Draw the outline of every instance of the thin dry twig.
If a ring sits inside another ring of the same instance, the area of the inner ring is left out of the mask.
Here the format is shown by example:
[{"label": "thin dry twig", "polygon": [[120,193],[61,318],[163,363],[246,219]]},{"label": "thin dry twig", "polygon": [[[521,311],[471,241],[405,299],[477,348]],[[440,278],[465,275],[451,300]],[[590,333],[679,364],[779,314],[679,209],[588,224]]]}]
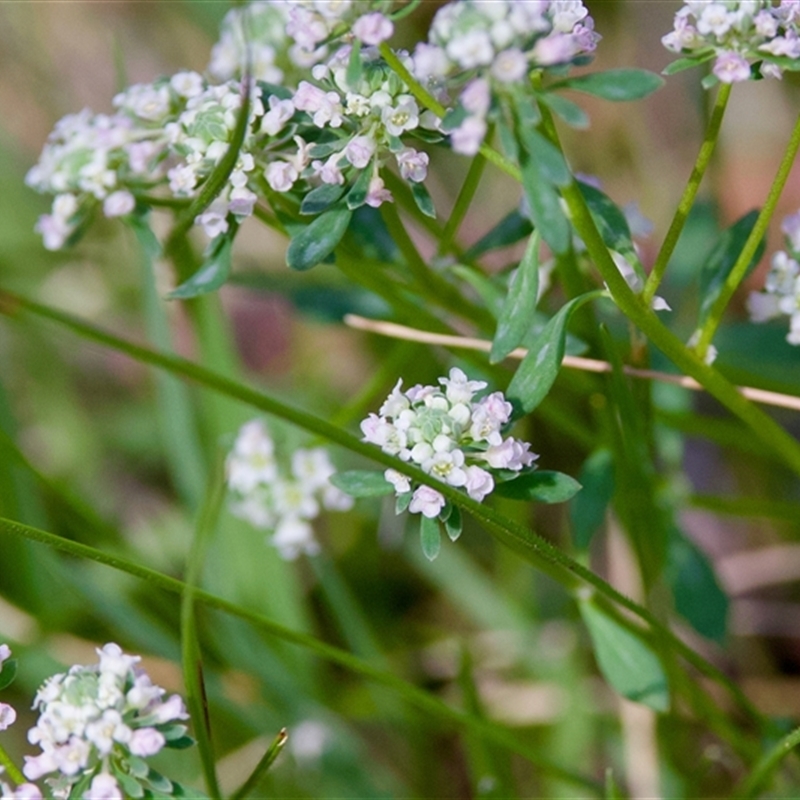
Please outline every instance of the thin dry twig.
[{"label": "thin dry twig", "polygon": [[[487,352],[491,351],[491,342],[483,339],[433,333],[389,322],[368,319],[360,316],[347,314],[344,321],[348,326],[393,338],[457,348],[478,350]],[[749,387],[737,387],[738,391],[747,399],[764,404],[800,411],[800,397]],[[692,378],[655,371],[635,368],[626,365],[622,368],[626,374],[635,378],[655,380],[676,385],[696,391],[702,391],[704,387]],[[565,355],[562,361],[564,367],[598,373],[607,373],[613,370],[612,364],[605,361],[580,357]],[[522,359],[528,353],[525,348],[517,348],[508,357]]]}]

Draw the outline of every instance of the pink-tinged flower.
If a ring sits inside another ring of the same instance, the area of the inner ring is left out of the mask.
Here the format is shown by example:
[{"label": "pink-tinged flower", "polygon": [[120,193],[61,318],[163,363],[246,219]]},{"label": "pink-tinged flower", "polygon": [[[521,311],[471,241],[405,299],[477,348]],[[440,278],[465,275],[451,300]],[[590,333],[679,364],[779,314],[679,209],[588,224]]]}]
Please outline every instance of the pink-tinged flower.
[{"label": "pink-tinged flower", "polygon": [[11,650],[7,644],[0,644],[0,669],[2,669],[3,662],[9,659],[11,655]]},{"label": "pink-tinged flower", "polygon": [[430,487],[423,485],[416,490],[413,495],[409,505],[409,511],[412,513],[420,513],[429,518],[436,518],[445,504],[445,498],[438,492]]},{"label": "pink-tinged flower", "polygon": [[298,173],[295,167],[287,161],[276,161],[268,164],[265,174],[267,181],[271,188],[277,192],[286,192],[290,190],[298,177]]},{"label": "pink-tinged flower", "polygon": [[123,800],[123,795],[115,778],[108,773],[100,772],[93,779],[90,787],[83,796],[85,800]]},{"label": "pink-tinged flower", "polygon": [[410,95],[398,95],[395,106],[388,105],[383,107],[381,114],[381,120],[389,134],[393,136],[400,136],[406,131],[414,129],[419,126],[419,108],[414,98]]},{"label": "pink-tinged flower", "polygon": [[482,117],[486,116],[487,112],[489,111],[491,100],[490,86],[487,80],[478,78],[473,80],[465,87],[460,96],[460,102],[464,109],[470,114]]},{"label": "pink-tinged flower", "polygon": [[261,121],[261,130],[268,135],[275,136],[280,132],[295,113],[295,107],[292,101],[287,99],[280,99],[273,95],[268,98],[269,110],[266,112]]},{"label": "pink-tinged flower", "polygon": [[344,150],[346,158],[352,165],[358,169],[363,169],[367,167],[375,153],[377,147],[377,143],[372,137],[360,135],[350,140]]},{"label": "pink-tinged flower", "polygon": [[396,417],[403,411],[410,407],[410,401],[401,390],[403,380],[399,378],[392,391],[379,410],[380,416],[392,417]]},{"label": "pink-tinged flower", "polygon": [[103,211],[105,216],[110,218],[127,215],[135,209],[135,198],[131,193],[125,190],[119,190],[112,193],[106,197],[103,203]]},{"label": "pink-tinged flower", "polygon": [[319,553],[320,547],[313,534],[313,529],[307,521],[293,517],[284,517],[277,527],[275,533],[271,539],[271,544],[277,548],[281,557],[287,560],[295,560],[300,554],[315,555]]},{"label": "pink-tinged flower", "polygon": [[486,388],[487,384],[485,381],[475,381],[469,380],[464,372],[456,367],[451,368],[448,378],[439,378],[439,383],[445,387],[445,393],[448,400],[452,403],[466,403],[471,401],[473,396],[476,392]]},{"label": "pink-tinged flower", "polygon": [[478,152],[486,134],[487,128],[487,123],[482,118],[471,116],[465,119],[460,126],[453,130],[450,135],[452,149],[458,153],[469,156],[474,156]]},{"label": "pink-tinged flower", "polygon": [[37,785],[29,783],[24,783],[17,786],[13,794],[14,800],[42,800],[42,793]]},{"label": "pink-tinged flower", "polygon": [[34,781],[58,769],[52,748],[37,756],[24,756],[25,763],[23,769],[23,773],[29,780]]},{"label": "pink-tinged flower", "polygon": [[429,161],[429,157],[426,153],[417,151],[412,148],[404,148],[395,155],[401,175],[405,180],[420,183],[426,179]]},{"label": "pink-tinged flower", "polygon": [[554,33],[538,40],[534,46],[532,51],[535,62],[543,66],[549,66],[568,62],[579,52],[580,48],[573,35],[565,33]]},{"label": "pink-tinged flower", "polygon": [[227,220],[228,209],[226,201],[218,197],[209,207],[205,212],[195,218],[195,224],[200,225],[208,237],[212,239],[227,232],[229,228],[229,224]]},{"label": "pink-tinged flower", "polygon": [[445,51],[440,47],[426,43],[421,43],[416,46],[413,56],[413,74],[420,80],[443,78],[447,73],[450,67],[450,62]]},{"label": "pink-tinged flower", "polygon": [[304,111],[312,115],[312,119],[315,125],[321,128],[328,124],[332,127],[336,128],[341,126],[343,109],[341,105],[339,95],[335,92],[326,92],[306,81],[301,81],[292,100],[294,106],[297,110]]},{"label": "pink-tinged flower", "polygon": [[785,217],[781,225],[781,229],[788,239],[792,250],[796,252],[800,253],[800,210],[794,214]]},{"label": "pink-tinged flower", "polygon": [[309,51],[314,50],[317,44],[325,39],[328,35],[328,28],[324,21],[310,10],[295,5],[290,8],[289,15],[289,20],[286,26],[286,33],[303,49]]},{"label": "pink-tinged flower", "polygon": [[470,69],[491,64],[495,54],[494,49],[488,31],[473,29],[462,35],[453,38],[446,44],[446,52],[449,58],[464,69]]},{"label": "pink-tinged flower", "polygon": [[465,471],[467,480],[464,486],[469,496],[476,501],[481,502],[489,494],[494,490],[494,480],[490,473],[475,465],[469,465]]},{"label": "pink-tinged flower", "polygon": [[509,437],[499,445],[491,445],[483,454],[483,459],[494,469],[507,469],[518,471],[530,465],[539,456],[529,451],[530,445],[526,442],[522,442]]},{"label": "pink-tinged flower", "polygon": [[141,757],[147,757],[157,754],[164,746],[166,742],[165,738],[161,732],[151,727],[146,727],[135,730],[132,735],[128,744],[130,751],[135,755]]},{"label": "pink-tinged flower", "polygon": [[152,713],[155,724],[160,724],[180,719],[188,719],[188,715],[185,708],[182,698],[178,695],[172,695],[169,699],[155,708]]},{"label": "pink-tinged flower", "polygon": [[367,196],[364,202],[369,206],[377,208],[385,202],[393,202],[393,197],[390,191],[386,189],[383,180],[378,176],[374,176],[370,182]]},{"label": "pink-tinged flower", "polygon": [[491,68],[491,73],[494,78],[502,83],[510,83],[517,82],[523,79],[527,73],[528,69],[528,63],[523,52],[517,48],[510,48],[499,53],[496,57]]},{"label": "pink-tinged flower", "polygon": [[388,483],[392,484],[395,490],[396,494],[405,494],[411,490],[411,482],[409,478],[396,470],[390,468],[384,471],[384,477]]},{"label": "pink-tinged flower", "polygon": [[0,703],[0,731],[6,730],[8,728],[14,723],[17,717],[16,711],[13,707],[5,703]]},{"label": "pink-tinged flower", "polygon": [[257,200],[257,195],[253,192],[245,187],[239,187],[233,189],[230,194],[228,206],[228,211],[241,218],[248,217],[252,215],[255,204]]},{"label": "pink-tinged flower", "polygon": [[730,83],[746,81],[750,78],[751,72],[750,66],[747,60],[742,56],[733,52],[726,52],[719,55],[714,63],[713,74],[723,83]]},{"label": "pink-tinged flower", "polygon": [[393,23],[385,16],[378,12],[373,12],[359,17],[352,26],[352,31],[355,37],[365,44],[371,46],[376,46],[390,38],[393,35],[394,29]]},{"label": "pink-tinged flower", "polygon": [[766,322],[781,315],[780,302],[780,295],[762,292],[751,292],[747,300],[747,307],[751,320],[756,323]]}]

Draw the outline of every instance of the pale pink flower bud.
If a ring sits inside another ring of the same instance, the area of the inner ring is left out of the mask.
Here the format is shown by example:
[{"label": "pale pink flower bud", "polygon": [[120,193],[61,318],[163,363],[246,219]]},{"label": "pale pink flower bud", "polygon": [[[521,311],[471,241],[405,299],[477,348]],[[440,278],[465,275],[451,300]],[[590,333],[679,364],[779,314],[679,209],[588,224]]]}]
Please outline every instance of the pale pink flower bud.
[{"label": "pale pink flower bud", "polygon": [[131,193],[125,190],[119,190],[112,193],[106,197],[103,203],[103,211],[105,216],[110,218],[127,215],[135,209],[135,198]]},{"label": "pale pink flower bud", "polygon": [[471,116],[465,119],[460,126],[452,131],[450,135],[452,149],[457,153],[469,156],[474,156],[478,152],[486,134],[487,128],[487,124],[482,118]]},{"label": "pale pink flower bud", "polygon": [[178,719],[186,719],[188,718],[182,698],[178,695],[172,695],[168,700],[158,706],[153,710],[152,715],[156,724],[168,722]]},{"label": "pale pink flower bud", "polygon": [[30,783],[23,783],[16,787],[16,789],[13,794],[14,800],[42,800],[42,793],[37,785]]},{"label": "pale pink flower bud", "polygon": [[494,480],[490,473],[475,465],[471,465],[465,470],[466,474],[466,482],[464,487],[471,498],[480,502],[489,494],[494,490]]},{"label": "pale pink flower bud", "polygon": [[417,151],[412,148],[404,148],[396,154],[396,158],[401,176],[406,180],[418,183],[424,181],[427,175],[427,170],[429,162],[429,157],[426,153]]},{"label": "pale pink flower bud", "polygon": [[93,778],[90,788],[85,792],[83,796],[85,800],[123,800],[123,795],[115,778],[111,775],[107,773],[101,772]]},{"label": "pale pink flower bud", "polygon": [[384,477],[386,481],[392,484],[397,494],[404,494],[410,491],[411,487],[411,482],[409,478],[396,470],[389,468],[384,473]]},{"label": "pale pink flower bud", "polygon": [[374,176],[370,182],[369,187],[368,194],[365,201],[367,205],[378,208],[384,202],[393,202],[393,197],[390,191],[386,189],[383,180],[378,176]]},{"label": "pale pink flower bud", "polygon": [[130,750],[135,756],[146,757],[157,754],[164,746],[166,742],[165,738],[161,732],[151,727],[135,729],[128,744]]},{"label": "pale pink flower bud", "polygon": [[367,45],[372,46],[376,46],[387,40],[393,35],[394,29],[393,23],[385,16],[378,12],[373,12],[362,16],[353,23],[352,31],[355,37]]},{"label": "pale pink flower bud", "polygon": [[3,731],[10,727],[15,721],[17,716],[15,709],[11,706],[5,703],[0,703],[0,731]]},{"label": "pale pink flower bud", "polygon": [[463,107],[469,114],[484,117],[488,112],[490,107],[491,97],[489,83],[484,79],[475,79],[468,84],[462,92],[460,96],[460,102]]},{"label": "pale pink flower bud", "polygon": [[268,164],[265,174],[267,181],[271,188],[277,192],[286,192],[290,190],[298,177],[298,173],[294,166],[288,162],[284,161],[276,161]]},{"label": "pale pink flower bud", "polygon": [[344,152],[347,159],[352,165],[358,169],[364,169],[371,161],[377,147],[377,144],[372,137],[360,135],[353,138],[347,145]]},{"label": "pale pink flower bud", "polygon": [[3,662],[9,659],[11,655],[11,650],[7,644],[0,644],[0,670],[2,667]]},{"label": "pale pink flower bud", "polygon": [[750,66],[747,60],[742,56],[737,53],[731,52],[727,52],[719,55],[714,63],[713,74],[723,83],[730,83],[746,81],[750,78],[751,72]]},{"label": "pale pink flower bud", "polygon": [[436,518],[445,504],[445,498],[438,492],[430,487],[423,485],[416,490],[409,505],[409,511],[412,513],[420,513],[429,518]]}]

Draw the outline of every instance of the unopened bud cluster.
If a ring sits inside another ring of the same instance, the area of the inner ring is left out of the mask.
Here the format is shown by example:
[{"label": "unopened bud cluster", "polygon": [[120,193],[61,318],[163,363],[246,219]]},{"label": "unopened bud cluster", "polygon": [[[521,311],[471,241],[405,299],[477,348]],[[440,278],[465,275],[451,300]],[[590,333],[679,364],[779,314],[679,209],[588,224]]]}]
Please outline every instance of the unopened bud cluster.
[{"label": "unopened bud cluster", "polygon": [[[671,51],[704,60],[714,59],[713,74],[722,83],[742,82],[757,76],[781,78],[786,65],[785,60],[800,58],[800,38],[797,33],[800,20],[800,4],[795,0],[783,0],[776,6],[769,0],[694,0],[685,4],[676,14],[673,31],[662,38],[663,45]],[[754,64],[758,66],[755,75],[752,68]]]},{"label": "unopened bud cluster", "polygon": [[[439,378],[440,387],[417,385],[402,392],[400,380],[379,410],[379,415],[372,414],[360,424],[365,441],[378,445],[385,452],[417,466],[437,481],[463,489],[471,498],[480,502],[494,490],[496,477],[508,478],[508,473],[517,473],[531,466],[538,456],[530,451],[530,444],[503,434],[511,421],[512,407],[500,391],[476,399],[476,394],[487,387],[486,382],[469,380],[462,370],[454,367],[446,378]],[[407,510],[432,518],[437,517],[446,505],[445,497],[431,485],[418,485],[397,470],[387,469],[383,476],[394,486],[397,496],[408,500]]]},{"label": "unopened bud cluster", "polygon": [[177,694],[165,699],[165,690],[153,684],[148,675],[138,666],[139,657],[124,654],[118,645],[110,643],[97,650],[99,663],[88,666],[73,666],[68,672],[55,675],[48,679],[38,691],[32,707],[40,712],[37,724],[28,732],[28,740],[42,750],[38,756],[26,756],[23,772],[26,778],[35,781],[45,776],[53,797],[64,798],[68,796],[120,800],[125,796],[144,796],[145,791],[157,791],[164,795],[172,793],[172,783],[151,770],[144,759],[157,754],[165,747],[182,746],[187,740],[185,726],[179,722],[188,718],[181,698]]},{"label": "unopened bud cluster", "polygon": [[750,293],[748,300],[748,309],[753,322],[763,322],[783,316],[789,316],[790,330],[786,338],[790,344],[800,345],[800,211],[783,219],[782,230],[786,237],[786,250],[777,251],[772,257],[771,266],[766,278],[763,291]]},{"label": "unopened bud cluster", "polygon": [[314,536],[311,521],[318,516],[322,508],[330,510],[346,510],[352,507],[353,500],[331,484],[328,479],[336,472],[324,448],[298,449],[292,454],[288,471],[282,470],[276,457],[274,442],[261,420],[252,420],[242,427],[227,460],[227,483],[232,496],[231,511],[256,527],[273,531],[268,541],[277,548],[282,557],[289,560],[297,558],[301,554],[313,555],[319,552],[319,545]]}]

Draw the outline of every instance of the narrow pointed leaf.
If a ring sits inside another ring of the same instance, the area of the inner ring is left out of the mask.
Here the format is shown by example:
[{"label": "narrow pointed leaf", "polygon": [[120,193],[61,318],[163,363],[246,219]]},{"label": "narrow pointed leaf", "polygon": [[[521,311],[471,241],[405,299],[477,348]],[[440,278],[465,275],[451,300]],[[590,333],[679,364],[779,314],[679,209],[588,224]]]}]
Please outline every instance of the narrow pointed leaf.
[{"label": "narrow pointed leaf", "polygon": [[530,208],[531,217],[535,227],[540,231],[543,239],[555,253],[560,254],[568,249],[570,242],[571,228],[562,208],[559,194],[550,182],[544,178],[535,160],[530,157],[525,157],[522,162],[522,178],[523,186]]},{"label": "narrow pointed leaf", "polygon": [[578,186],[587,204],[604,242],[608,248],[627,256],[635,253],[630,228],[623,212],[607,195],[600,190],[586,183],[578,182]]},{"label": "narrow pointed leaf", "polygon": [[657,656],[643,640],[589,601],[582,601],[580,605],[580,611],[591,637],[598,666],[604,677],[619,694],[633,701],[642,703],[657,711],[668,711],[670,701],[667,677]]},{"label": "narrow pointed leaf", "polygon": [[461,535],[463,526],[461,513],[457,506],[452,506],[450,513],[446,520],[444,521],[445,529],[451,541],[456,541]]},{"label": "narrow pointed leaf", "polygon": [[[720,293],[746,242],[756,223],[759,214],[758,210],[753,210],[738,220],[729,228],[722,233],[710,254],[706,257],[700,275],[700,283],[701,303],[698,328],[704,323]],[[746,276],[750,273],[762,258],[767,241],[762,238],[748,266]]]},{"label": "narrow pointed leaf", "polygon": [[301,215],[316,215],[325,211],[329,208],[341,198],[344,192],[344,187],[337,184],[322,184],[309,192],[304,198],[300,208]]},{"label": "narrow pointed leaf", "polygon": [[329,480],[334,486],[350,496],[360,498],[381,496],[391,494],[394,490],[394,486],[385,479],[383,472],[364,470],[355,470],[335,473]]},{"label": "narrow pointed leaf", "polygon": [[492,250],[515,244],[531,234],[533,229],[529,220],[522,216],[518,210],[513,210],[508,214],[464,253],[464,260],[472,261]]},{"label": "narrow pointed leaf", "polygon": [[263,756],[249,777],[241,787],[231,796],[231,800],[241,800],[253,794],[259,787],[262,780],[278,756],[290,737],[284,727],[278,734],[272,742]]},{"label": "narrow pointed leaf", "polygon": [[716,53],[713,49],[701,56],[697,54],[687,57],[679,58],[672,62],[662,71],[662,75],[673,75],[686,70],[697,66],[710,60],[715,57]]},{"label": "narrow pointed leaf", "polygon": [[16,676],[18,665],[17,659],[10,659],[2,663],[2,669],[0,672],[0,690],[7,688],[14,680]]},{"label": "narrow pointed leaf", "polygon": [[349,224],[352,214],[349,209],[332,209],[319,216],[292,238],[286,256],[286,262],[289,267],[296,270],[306,270],[312,268],[325,259],[332,253],[343,237]]},{"label": "narrow pointed leaf", "polygon": [[507,295],[500,314],[490,354],[490,363],[497,363],[507,357],[516,347],[520,346],[532,323],[537,301],[539,278],[539,250],[541,238],[537,230],[530,238],[525,253],[515,274],[509,283]]},{"label": "narrow pointed leaf", "polygon": [[561,472],[537,470],[512,480],[496,484],[494,492],[499,495],[513,499],[539,502],[551,504],[565,502],[577,494],[582,488],[580,483],[570,476]]},{"label": "narrow pointed leaf", "polygon": [[431,561],[435,560],[439,553],[441,548],[441,537],[438,518],[431,518],[421,515],[420,528],[420,532],[422,551],[426,558]]},{"label": "narrow pointed leaf", "polygon": [[560,150],[535,129],[521,125],[520,130],[523,142],[529,155],[535,160],[539,171],[543,177],[554,185],[562,187],[568,185],[572,179],[572,174]]},{"label": "narrow pointed leaf", "polygon": [[529,348],[528,353],[520,364],[505,394],[515,407],[516,415],[529,413],[539,405],[551,388],[558,374],[564,354],[568,322],[573,312],[586,302],[601,295],[601,292],[591,292],[576,298],[565,305],[548,323]]},{"label": "narrow pointed leaf", "polygon": [[557,84],[558,88],[568,88],[586,93],[612,101],[629,101],[644,98],[651,94],[661,87],[665,82],[663,78],[656,74],[642,69],[616,69],[568,79]]},{"label": "narrow pointed leaf", "polygon": [[570,519],[574,544],[579,549],[586,549],[595,533],[604,521],[606,512],[614,492],[614,470],[613,457],[609,449],[602,448],[591,454],[584,464],[578,477],[583,489],[573,500],[570,506]]},{"label": "narrow pointed leaf", "polygon": [[436,213],[434,204],[430,194],[424,184],[412,182],[410,185],[412,195],[417,206],[422,213],[431,218],[436,218]]},{"label": "narrow pointed leaf", "polygon": [[546,93],[539,96],[540,101],[546,105],[558,116],[565,122],[572,127],[578,129],[586,129],[589,125],[589,117],[577,104],[560,95],[553,93]]},{"label": "narrow pointed leaf", "polygon": [[211,241],[205,253],[205,260],[199,269],[187,280],[177,287],[166,296],[170,299],[190,299],[219,289],[228,279],[230,275],[232,262],[232,246],[237,226],[232,225],[227,233],[221,234]]},{"label": "narrow pointed leaf", "polygon": [[372,170],[369,168],[362,170],[351,189],[346,196],[346,207],[352,211],[361,207],[365,204],[369,191],[369,186],[372,176]]}]

